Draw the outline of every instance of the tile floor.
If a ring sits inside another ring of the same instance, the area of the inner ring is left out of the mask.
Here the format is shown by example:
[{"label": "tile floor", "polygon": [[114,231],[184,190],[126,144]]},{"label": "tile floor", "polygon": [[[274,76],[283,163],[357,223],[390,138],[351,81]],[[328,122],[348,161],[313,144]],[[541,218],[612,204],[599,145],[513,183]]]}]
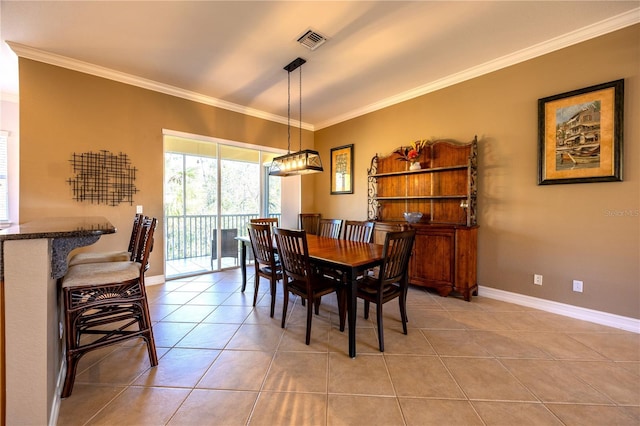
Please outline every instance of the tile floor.
[{"label": "tile floor", "polygon": [[[171,279],[176,279],[185,276],[212,272],[212,268],[218,268],[217,258],[212,263],[210,256],[203,256],[166,261],[165,266],[165,275]],[[220,270],[237,267],[239,260],[239,254],[236,258],[230,257],[223,257],[221,261]]]},{"label": "tile floor", "polygon": [[396,302],[385,305],[385,353],[378,352],[375,325],[375,312],[365,321],[359,304],[357,339],[358,356],[354,359],[347,357],[347,333],[338,332],[335,297],[324,297],[319,316],[313,318],[311,346],[304,345],[305,311],[297,299],[289,307],[286,330],[280,328],[282,300],[279,294],[275,318],[270,319],[266,280],[262,282],[258,307],[252,308],[252,276],[245,294],[239,292],[241,281],[238,269],[168,282],[148,288],[156,341],[160,364],[150,369],[144,344],[136,342],[95,351],[82,358],[72,396],[62,401],[58,425],[214,425],[636,425],[640,424],[640,335],[477,296],[470,304],[454,297],[443,298],[419,288],[411,288],[408,300],[409,333],[403,336]]}]

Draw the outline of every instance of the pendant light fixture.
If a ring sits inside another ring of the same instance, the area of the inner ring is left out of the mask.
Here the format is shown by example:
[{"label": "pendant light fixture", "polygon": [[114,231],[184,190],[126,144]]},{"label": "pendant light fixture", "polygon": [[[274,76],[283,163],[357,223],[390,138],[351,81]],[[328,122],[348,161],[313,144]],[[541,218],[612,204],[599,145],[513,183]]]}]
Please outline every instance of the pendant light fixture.
[{"label": "pendant light fixture", "polygon": [[[274,158],[270,166],[269,175],[274,176],[290,176],[314,173],[323,171],[321,160],[318,152],[313,150],[302,150],[302,98],[301,94],[302,86],[302,80],[301,67],[307,60],[298,58],[283,68],[288,72],[288,114],[287,129],[288,135],[286,155]],[[299,144],[299,152],[290,153],[291,137],[291,80],[290,75],[295,69],[299,69],[300,93]]]}]

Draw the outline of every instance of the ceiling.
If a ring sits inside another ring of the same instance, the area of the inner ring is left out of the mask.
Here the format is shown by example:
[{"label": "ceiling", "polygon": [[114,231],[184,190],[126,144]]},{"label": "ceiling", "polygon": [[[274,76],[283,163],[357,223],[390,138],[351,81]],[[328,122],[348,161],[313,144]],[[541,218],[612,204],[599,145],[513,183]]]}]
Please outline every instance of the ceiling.
[{"label": "ceiling", "polygon": [[[307,128],[318,129],[489,72],[640,22],[640,1],[334,1],[277,2],[273,1],[124,1],[1,1],[0,37],[13,46],[13,51],[3,42],[0,58],[1,90],[4,96],[17,93],[17,52],[22,56],[154,89],[281,122],[287,118],[287,72],[282,68],[298,56],[308,60],[302,67],[302,119]],[[326,36],[329,40],[313,52],[295,41],[310,28]],[[297,70],[292,73],[292,119],[298,121],[299,75]]]}]

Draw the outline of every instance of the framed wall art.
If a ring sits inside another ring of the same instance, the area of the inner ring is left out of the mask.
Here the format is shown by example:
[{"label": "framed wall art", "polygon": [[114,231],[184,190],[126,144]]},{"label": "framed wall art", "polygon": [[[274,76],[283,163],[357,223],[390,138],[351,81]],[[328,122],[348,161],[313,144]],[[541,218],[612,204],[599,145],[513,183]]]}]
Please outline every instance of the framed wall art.
[{"label": "framed wall art", "polygon": [[330,168],[331,184],[331,194],[353,194],[353,153],[354,145],[352,144],[331,149],[331,164]]},{"label": "framed wall art", "polygon": [[624,79],[614,81],[544,98],[538,100],[539,147],[538,162],[538,185],[554,184],[622,181]]}]

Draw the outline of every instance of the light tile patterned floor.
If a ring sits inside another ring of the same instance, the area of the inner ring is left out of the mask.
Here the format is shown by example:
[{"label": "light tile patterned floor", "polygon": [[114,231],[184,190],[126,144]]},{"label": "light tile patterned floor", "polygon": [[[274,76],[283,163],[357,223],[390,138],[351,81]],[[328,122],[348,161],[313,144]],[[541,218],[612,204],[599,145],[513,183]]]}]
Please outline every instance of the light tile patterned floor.
[{"label": "light tile patterned floor", "polygon": [[235,270],[167,282],[148,289],[160,366],[150,369],[144,344],[135,342],[96,351],[81,359],[73,395],[62,402],[58,425],[108,424],[115,425],[448,425],[640,425],[640,335],[477,296],[469,303],[454,297],[443,298],[413,286],[408,297],[409,333],[403,336],[396,302],[384,305],[385,354],[378,352],[374,313],[365,321],[359,304],[356,359],[347,357],[347,333],[338,332],[335,296],[323,297],[320,315],[313,318],[311,346],[304,345],[306,311],[297,299],[290,302],[286,329],[281,329],[282,295],[278,295],[275,318],[269,318],[268,284],[263,280],[257,308],[252,308],[253,286],[252,276],[244,294],[240,292],[240,272]]}]

